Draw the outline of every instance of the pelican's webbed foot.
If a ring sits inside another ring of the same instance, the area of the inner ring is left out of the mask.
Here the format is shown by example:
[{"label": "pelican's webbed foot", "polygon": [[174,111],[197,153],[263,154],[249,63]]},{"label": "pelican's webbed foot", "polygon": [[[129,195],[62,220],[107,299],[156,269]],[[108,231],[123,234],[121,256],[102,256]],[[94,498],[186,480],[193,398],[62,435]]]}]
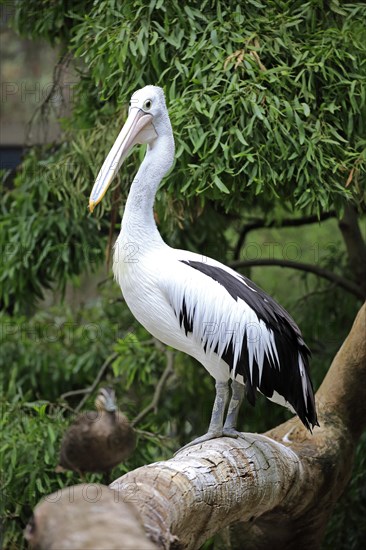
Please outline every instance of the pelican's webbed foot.
[{"label": "pelican's webbed foot", "polygon": [[216,391],[216,395],[211,417],[209,428],[207,433],[195,439],[177,451],[179,451],[200,443],[223,436],[223,421],[229,394],[228,383],[226,382],[219,382],[217,381],[215,385]]}]

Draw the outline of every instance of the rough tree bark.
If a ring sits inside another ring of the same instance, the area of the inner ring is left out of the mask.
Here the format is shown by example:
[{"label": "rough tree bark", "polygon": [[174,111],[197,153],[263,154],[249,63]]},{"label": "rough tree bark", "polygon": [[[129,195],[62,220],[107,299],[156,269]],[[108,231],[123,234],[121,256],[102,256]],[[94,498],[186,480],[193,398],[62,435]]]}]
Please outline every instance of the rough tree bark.
[{"label": "rough tree bark", "polygon": [[116,498],[116,493],[103,484],[84,484],[66,487],[44,498],[37,504],[25,530],[24,535],[32,549],[37,550],[122,550],[157,550],[157,546],[148,540],[138,513],[133,505]]},{"label": "rough tree bark", "polygon": [[182,451],[170,460],[144,466],[121,477],[110,485],[126,500],[132,501],[138,509],[147,532],[161,549],[197,549],[208,538],[226,527],[236,524],[233,530],[232,547],[251,549],[271,548],[311,550],[319,548],[326,524],[338,499],[350,477],[355,447],[366,424],[366,304],[361,308],[350,333],[334,360],[316,396],[320,425],[311,436],[296,417],[263,435],[245,433],[239,439],[222,438],[204,443]]}]

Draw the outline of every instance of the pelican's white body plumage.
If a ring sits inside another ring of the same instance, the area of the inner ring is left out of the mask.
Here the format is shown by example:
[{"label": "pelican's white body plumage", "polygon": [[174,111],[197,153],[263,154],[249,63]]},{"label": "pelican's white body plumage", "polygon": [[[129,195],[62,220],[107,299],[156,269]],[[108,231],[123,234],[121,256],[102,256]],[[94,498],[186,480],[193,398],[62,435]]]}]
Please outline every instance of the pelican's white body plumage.
[{"label": "pelican's white body plumage", "polygon": [[[133,95],[128,119],[99,174],[91,195],[91,210],[100,201],[127,152],[136,143],[148,143],[146,155],[133,181],[124,211],[121,230],[115,246],[113,270],[127,304],[134,316],[151,334],[164,343],[190,355],[199,361],[216,380],[216,397],[209,432],[201,440],[222,435],[235,435],[237,416],[245,385],[247,397],[253,405],[257,389],[269,398],[295,411],[309,429],[317,423],[312,385],[308,373],[308,361],[309,351],[296,324],[285,310],[248,279],[215,260],[186,251],[174,249],[165,244],[157,229],[153,213],[153,205],[158,185],[174,162],[174,139],[162,89],[148,85]],[[223,420],[228,393],[228,382],[232,378],[232,396],[225,424]]]}]

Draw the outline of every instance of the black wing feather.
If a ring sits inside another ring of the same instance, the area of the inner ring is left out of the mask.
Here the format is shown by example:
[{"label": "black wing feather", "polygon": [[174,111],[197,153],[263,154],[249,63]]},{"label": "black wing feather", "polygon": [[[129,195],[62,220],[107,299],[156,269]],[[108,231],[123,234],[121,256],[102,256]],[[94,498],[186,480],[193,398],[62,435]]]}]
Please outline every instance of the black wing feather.
[{"label": "black wing feather", "polygon": [[[223,286],[234,300],[241,299],[249,305],[256,314],[273,333],[280,364],[268,357],[265,353],[261,379],[259,380],[260,369],[254,357],[253,362],[252,375],[249,368],[249,357],[246,333],[243,339],[242,349],[236,368],[236,373],[243,376],[245,384],[245,389],[248,400],[251,404],[255,404],[257,388],[270,399],[273,395],[274,391],[281,395],[294,409],[306,427],[310,429],[317,424],[313,387],[309,374],[309,363],[310,351],[304,341],[299,328],[285,309],[249,279],[242,275],[236,277],[219,267],[196,261],[181,261],[185,264],[203,273]],[[188,316],[184,298],[180,315],[180,325],[184,324],[185,331],[192,331],[193,318]],[[231,339],[221,357],[229,366],[231,371],[234,363],[234,343]],[[304,398],[301,375],[299,367],[299,355],[303,362],[306,380],[307,394]],[[208,343],[203,343],[205,350]]]}]

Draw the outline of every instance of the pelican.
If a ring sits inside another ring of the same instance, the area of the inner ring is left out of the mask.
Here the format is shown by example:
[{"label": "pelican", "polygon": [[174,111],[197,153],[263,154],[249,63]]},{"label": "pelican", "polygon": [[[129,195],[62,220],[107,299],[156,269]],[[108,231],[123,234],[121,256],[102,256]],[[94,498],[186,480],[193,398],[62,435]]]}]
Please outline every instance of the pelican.
[{"label": "pelican", "polygon": [[[189,444],[194,444],[222,436],[238,437],[237,422],[239,408],[245,394],[250,404],[255,405],[257,390],[273,401],[287,407],[298,416],[310,431],[317,423],[313,388],[309,373],[309,350],[297,325],[285,309],[250,280],[219,262],[192,252],[171,248],[163,241],[155,223],[153,208],[156,192],[161,181],[173,164],[175,148],[173,134],[163,91],[160,87],[148,85],[134,93],[131,99],[127,120],[102,166],[91,192],[89,206],[91,212],[102,199],[128,153],[135,144],[147,144],[146,154],[132,183],[124,210],[121,231],[115,245],[113,271],[128,306],[135,317],[153,336],[164,343],[193,357],[205,367],[215,380],[216,395],[207,433]],[[231,382],[231,398],[229,402],[229,382]]]}]

